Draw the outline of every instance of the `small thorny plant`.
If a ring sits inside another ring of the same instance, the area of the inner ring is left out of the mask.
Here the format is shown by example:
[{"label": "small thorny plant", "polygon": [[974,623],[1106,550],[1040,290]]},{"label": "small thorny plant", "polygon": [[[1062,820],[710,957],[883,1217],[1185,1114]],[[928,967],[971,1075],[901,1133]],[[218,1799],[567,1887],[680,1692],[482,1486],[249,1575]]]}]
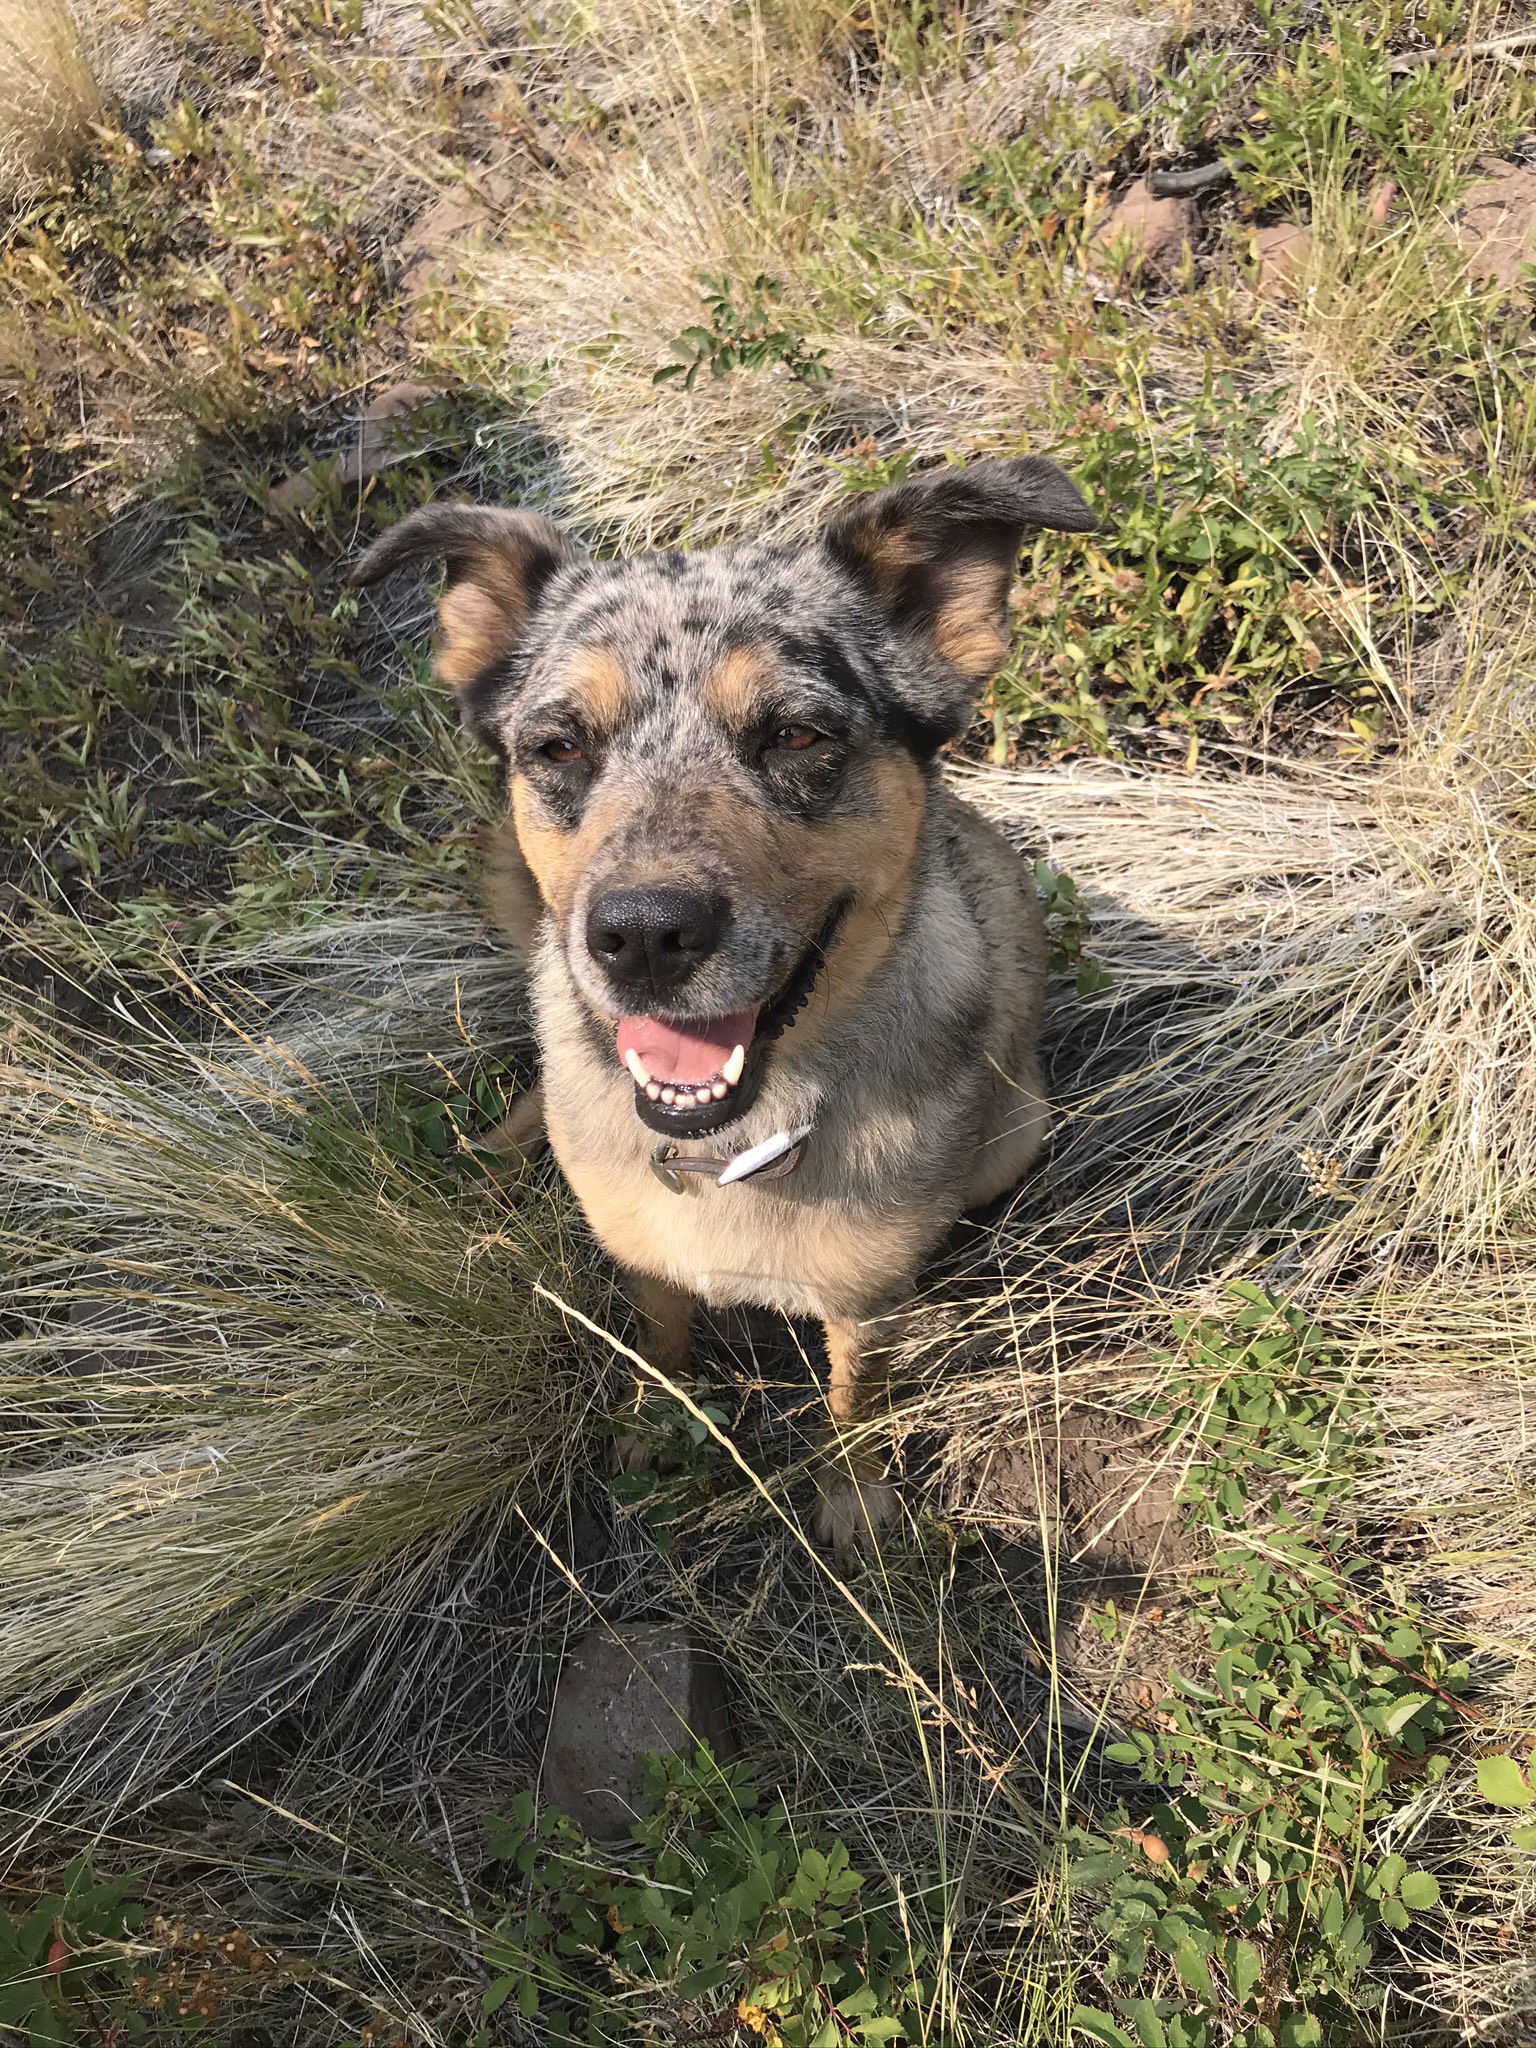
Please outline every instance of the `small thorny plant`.
[{"label": "small thorny plant", "polygon": [[[1194,1585],[1207,1599],[1212,1663],[1208,1678],[1174,1677],[1151,1725],[1106,1752],[1156,1788],[1152,1804],[1096,1833],[1074,1831],[1071,1883],[1104,1899],[1095,1924],[1104,1938],[1109,2010],[1080,2007],[1072,2017],[1077,2037],[1125,2048],[1194,2048],[1218,2036],[1240,2048],[1331,2048],[1354,2039],[1379,1932],[1401,1932],[1440,1900],[1437,1877],[1387,1847],[1409,1783],[1436,1784],[1451,1767],[1444,1745],[1470,1679],[1411,1617],[1386,1611],[1378,1567],[1352,1553],[1347,1512],[1363,1401],[1307,1320],[1246,1283],[1231,1290],[1243,1305],[1227,1318],[1179,1325],[1186,1361],[1151,1412],[1180,1435],[1195,1418],[1202,1447],[1182,1494],[1192,1522],[1220,1533],[1219,1566]],[[1115,1636],[1121,1625],[1111,1606],[1103,1628]]]},{"label": "small thorny plant", "polygon": [[709,1382],[699,1380],[690,1389],[697,1414],[670,1396],[652,1390],[639,1408],[623,1410],[610,1424],[614,1435],[644,1438],[648,1454],[644,1465],[615,1474],[609,1488],[617,1503],[637,1514],[659,1551],[666,1552],[675,1544],[675,1525],[709,1500],[718,1482],[719,1457],[708,1424],[727,1430],[732,1419],[713,1397]]},{"label": "small thorny plant", "polygon": [[744,305],[737,306],[733,281],[727,276],[701,275],[702,299],[711,324],[687,327],[669,346],[680,361],[657,368],[651,381],[657,385],[681,378],[685,389],[692,390],[702,370],[719,379],[738,369],[758,369],[777,364],[785,368],[794,380],[808,384],[825,382],[831,375],[823,350],[808,348],[803,332],[778,313],[777,303],[783,293],[781,283],[763,272],[752,278]]},{"label": "small thorny plant", "polygon": [[[594,1846],[564,1817],[536,1811],[528,1794],[514,1802],[510,1820],[490,1823],[490,1853],[517,1871],[521,1891],[486,1946],[486,1962],[498,1973],[484,1996],[488,2016],[510,2001],[550,2045],[722,2038],[742,2027],[774,2048],[837,2048],[837,2044],[900,2042],[922,2037],[921,2011],[930,1994],[931,1958],[909,1919],[910,1899],[877,1897],[838,1839],[815,1842],[783,1806],[761,1805],[745,1765],[720,1766],[702,1749],[693,1763],[677,1757],[647,1760],[656,1810],[636,1822],[628,1844]],[[642,1997],[658,2001],[653,2031],[637,2009]]]},{"label": "small thorny plant", "polygon": [[1113,986],[1113,976],[1084,950],[1091,925],[1091,914],[1070,874],[1054,868],[1042,858],[1034,861],[1034,874],[1046,922],[1048,944],[1047,965],[1051,975],[1072,974],[1078,995],[1086,997]]}]

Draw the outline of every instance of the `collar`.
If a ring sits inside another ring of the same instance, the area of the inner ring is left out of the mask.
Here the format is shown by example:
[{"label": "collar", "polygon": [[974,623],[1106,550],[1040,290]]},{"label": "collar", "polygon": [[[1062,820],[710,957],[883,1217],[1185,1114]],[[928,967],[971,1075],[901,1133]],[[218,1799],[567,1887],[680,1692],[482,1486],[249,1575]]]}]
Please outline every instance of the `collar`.
[{"label": "collar", "polygon": [[783,1131],[730,1157],[681,1156],[676,1145],[665,1139],[657,1144],[649,1161],[652,1172],[665,1188],[676,1195],[685,1192],[684,1174],[704,1174],[714,1176],[716,1186],[726,1187],[751,1179],[779,1179],[793,1172],[800,1164],[813,1127],[806,1126],[794,1131]]}]

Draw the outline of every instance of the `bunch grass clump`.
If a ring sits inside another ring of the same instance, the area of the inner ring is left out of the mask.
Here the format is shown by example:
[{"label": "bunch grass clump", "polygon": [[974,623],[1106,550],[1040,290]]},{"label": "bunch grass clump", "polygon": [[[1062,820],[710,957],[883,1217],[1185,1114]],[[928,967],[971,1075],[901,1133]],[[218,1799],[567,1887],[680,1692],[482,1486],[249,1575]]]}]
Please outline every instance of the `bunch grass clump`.
[{"label": "bunch grass clump", "polygon": [[[9,1755],[49,1776],[46,1754],[69,1757],[55,1792],[111,1774],[119,1803],[340,1683],[372,1702],[351,1740],[373,1752],[415,1725],[456,1602],[529,1523],[557,1514],[580,1464],[584,1420],[600,1390],[599,1358],[558,1301],[602,1302],[577,1255],[572,1219],[554,1190],[445,1170],[399,1103],[426,1096],[417,1044],[373,1064],[339,1058],[323,1080],[269,1026],[272,1006],[246,1003],[254,1034],[235,1014],[240,991],[190,983],[174,1029],[119,988],[120,1014],[137,1026],[131,1053],[95,1028],[16,1000],[1,1078],[8,1134],[1,1210],[10,1317],[2,1370],[11,1444],[0,1508],[9,1589],[0,1641],[0,1723]],[[439,1059],[426,1077],[466,1091],[474,1057],[460,1038],[458,1074]],[[350,997],[333,984],[332,1027],[344,1026]]]},{"label": "bunch grass clump", "polygon": [[0,200],[8,199],[65,170],[89,142],[93,128],[104,120],[107,110],[97,71],[105,27],[92,0],[11,0],[0,20]]}]

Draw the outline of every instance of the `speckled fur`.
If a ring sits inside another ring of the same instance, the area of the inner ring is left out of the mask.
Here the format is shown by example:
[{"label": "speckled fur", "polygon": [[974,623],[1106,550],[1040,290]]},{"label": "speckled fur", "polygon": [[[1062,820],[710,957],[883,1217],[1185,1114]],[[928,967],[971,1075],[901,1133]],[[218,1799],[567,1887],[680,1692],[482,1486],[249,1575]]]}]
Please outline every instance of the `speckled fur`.
[{"label": "speckled fur", "polygon": [[[1022,533],[1031,525],[1086,528],[1092,517],[1053,465],[1030,461],[943,472],[851,504],[817,544],[790,550],[760,546],[596,564],[533,515],[428,506],[375,544],[359,581],[421,554],[448,557],[439,666],[458,691],[467,725],[498,753],[510,810],[488,853],[487,902],[530,951],[548,1138],[600,1241],[633,1275],[667,1370],[680,1364],[687,1298],[749,1303],[821,1318],[828,1328],[834,1420],[856,1421],[880,1377],[860,1328],[895,1307],[958,1215],[1009,1188],[1035,1157],[1047,1123],[1034,1050],[1045,978],[1044,929],[1031,875],[995,831],[941,785],[933,756],[966,722],[977,688],[999,656],[1007,588]],[[660,882],[719,891],[732,909],[726,938],[688,985],[681,1014],[719,1015],[770,1000],[837,905],[843,914],[809,1003],[770,1050],[758,1099],[729,1128],[680,1149],[715,1157],[804,1124],[815,1132],[792,1176],[719,1188],[702,1175],[670,1194],[649,1170],[657,1134],[641,1123],[612,1039],[621,1010],[584,941],[587,907],[603,889]],[[836,1539],[890,1512],[890,1497],[867,1464],[854,1465],[847,1488],[825,1487],[823,1526]],[[793,725],[823,736],[802,752],[781,747],[776,736]],[[550,746],[579,746],[580,761],[550,764]]]}]

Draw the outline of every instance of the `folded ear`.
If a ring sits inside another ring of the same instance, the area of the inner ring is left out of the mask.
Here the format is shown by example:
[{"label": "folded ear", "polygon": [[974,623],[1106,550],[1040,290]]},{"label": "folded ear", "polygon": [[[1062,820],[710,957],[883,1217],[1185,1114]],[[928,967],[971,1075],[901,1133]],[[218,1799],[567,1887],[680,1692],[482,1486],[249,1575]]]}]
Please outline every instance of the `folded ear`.
[{"label": "folded ear", "polygon": [[439,679],[457,691],[465,688],[520,641],[546,584],[559,568],[586,558],[550,520],[532,512],[444,503],[415,508],[372,544],[346,580],[351,587],[367,586],[409,562],[446,559],[447,577],[438,606],[440,637],[433,664]]},{"label": "folded ear", "polygon": [[1026,457],[1008,461],[987,461],[932,473],[850,501],[830,522],[822,541],[835,560],[880,598],[898,626],[918,637],[934,655],[974,686],[988,680],[1007,654],[1006,597],[1025,533],[1032,528],[1090,532],[1098,523],[1072,482],[1058,466],[1044,458]]}]

